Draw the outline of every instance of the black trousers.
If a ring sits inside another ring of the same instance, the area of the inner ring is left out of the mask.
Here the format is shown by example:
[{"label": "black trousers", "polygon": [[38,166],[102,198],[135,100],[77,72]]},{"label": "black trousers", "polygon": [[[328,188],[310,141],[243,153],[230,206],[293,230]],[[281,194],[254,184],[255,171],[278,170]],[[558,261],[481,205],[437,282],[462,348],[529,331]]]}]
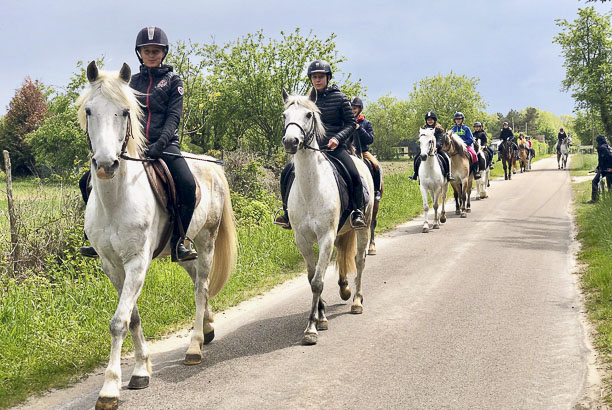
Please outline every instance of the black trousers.
[{"label": "black trousers", "polygon": [[[176,157],[168,155],[162,155],[162,158],[165,162],[175,182],[177,193],[177,198],[179,209],[179,216],[185,232],[186,232],[192,218],[195,206],[196,196],[196,189],[195,180],[185,159],[181,157]],[[90,171],[87,171],[79,181],[79,186],[84,201],[87,202],[89,196],[87,192],[87,182],[89,178]],[[163,151],[179,155],[181,150],[175,145],[169,145]],[[179,238],[180,234],[177,223],[175,224],[173,237]]]},{"label": "black trousers", "polygon": [[[346,168],[350,176],[353,187],[352,197],[354,209],[359,209],[363,208],[363,188],[360,175],[351,156],[348,152],[345,147],[338,146],[335,150],[326,153],[338,159],[339,159]],[[283,203],[283,207],[286,216],[288,195],[294,178],[294,165],[292,161],[286,165],[281,174],[281,195]]]}]

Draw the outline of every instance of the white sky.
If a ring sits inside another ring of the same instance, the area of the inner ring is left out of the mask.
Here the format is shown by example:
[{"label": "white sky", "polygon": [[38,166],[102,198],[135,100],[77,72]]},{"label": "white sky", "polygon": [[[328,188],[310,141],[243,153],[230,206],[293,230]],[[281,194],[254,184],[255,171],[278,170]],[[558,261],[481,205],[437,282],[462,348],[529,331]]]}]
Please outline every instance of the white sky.
[{"label": "white sky", "polygon": [[[565,72],[559,46],[551,41],[559,31],[554,19],[575,19],[578,8],[588,7],[584,0],[446,0],[412,1],[381,0],[359,1],[330,0],[318,1],[268,0],[250,1],[228,0],[152,1],[0,0],[0,55],[2,60],[0,90],[0,115],[6,113],[6,107],[26,75],[58,87],[68,82],[78,60],[89,61],[104,54],[107,69],[119,69],[124,60],[136,71],[138,63],[133,51],[134,40],[140,28],[156,24],[166,31],[171,42],[190,39],[202,43],[209,42],[213,36],[218,44],[260,29],[268,36],[278,36],[281,30],[292,31],[299,26],[304,34],[311,30],[322,39],[335,32],[338,51],[349,60],[341,66],[343,71],[352,73],[354,78],[361,78],[368,91],[367,103],[389,92],[401,99],[407,99],[414,83],[424,77],[452,72],[480,78],[479,91],[488,104],[487,111],[493,113],[532,106],[559,114],[571,114],[573,109],[571,95],[560,91]],[[599,12],[609,12],[612,5],[593,4]]]}]

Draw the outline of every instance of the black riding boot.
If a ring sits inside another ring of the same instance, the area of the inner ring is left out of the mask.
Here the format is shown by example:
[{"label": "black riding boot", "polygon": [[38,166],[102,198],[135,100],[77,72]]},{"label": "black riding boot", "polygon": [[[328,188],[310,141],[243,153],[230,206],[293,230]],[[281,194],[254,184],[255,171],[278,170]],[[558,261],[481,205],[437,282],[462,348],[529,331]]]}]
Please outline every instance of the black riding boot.
[{"label": "black riding boot", "polygon": [[[190,247],[185,247],[184,242],[186,233],[193,215],[194,207],[193,205],[179,205],[178,215],[175,215],[176,220],[175,221],[173,234],[170,242],[171,246],[171,259],[173,262],[180,261],[187,261],[197,259],[198,256],[196,251]],[[180,229],[178,223],[182,223],[183,232]]]},{"label": "black riding boot", "polygon": [[481,175],[480,174],[479,163],[478,161],[474,163],[473,166],[474,179],[480,179]]},{"label": "black riding boot", "polygon": [[353,195],[353,204],[354,208],[351,214],[351,218],[352,226],[355,230],[358,230],[367,228],[367,224],[366,224],[364,215],[362,210],[363,208],[363,192],[359,192],[360,190],[354,188]]},{"label": "black riding boot", "polygon": [[421,161],[420,155],[418,155],[415,157],[414,164],[414,168],[413,175],[408,179],[415,180],[415,182],[418,178],[418,171]]},{"label": "black riding boot", "polygon": [[486,170],[486,163],[485,158],[484,158],[480,155],[478,155],[478,160],[479,170]]},{"label": "black riding boot", "polygon": [[[88,171],[79,179],[79,187],[82,195],[83,201],[87,204],[91,188],[88,187],[88,183],[90,176],[90,171]],[[82,256],[94,258],[98,258],[99,256],[95,250],[92,246],[82,246],[78,248],[78,251]],[[84,233],[84,239],[88,240],[86,233]]]},{"label": "black riding boot", "polygon": [[277,213],[273,222],[275,224],[280,226],[285,229],[291,229],[291,227],[287,210],[287,205],[288,195],[295,175],[294,172],[294,166],[292,162],[291,162],[286,165],[281,174],[280,187],[281,193],[283,214]]},{"label": "black riding boot", "polygon": [[381,200],[381,175],[380,168],[374,168],[373,178],[375,193],[375,201],[380,202]]},{"label": "black riding boot", "polygon": [[[78,248],[78,251],[82,256],[94,258],[98,258],[99,256],[95,250],[92,246],[82,246]],[[87,235],[88,234],[84,233],[84,239],[88,241]]]}]

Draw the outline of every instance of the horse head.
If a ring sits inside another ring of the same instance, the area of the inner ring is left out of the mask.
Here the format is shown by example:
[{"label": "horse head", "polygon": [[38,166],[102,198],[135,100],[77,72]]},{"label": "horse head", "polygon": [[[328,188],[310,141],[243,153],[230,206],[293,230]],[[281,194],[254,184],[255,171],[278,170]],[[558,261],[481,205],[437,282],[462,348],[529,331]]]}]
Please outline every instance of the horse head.
[{"label": "horse head", "polygon": [[428,156],[435,156],[436,147],[435,130],[430,128],[424,128],[426,127],[420,129],[419,139],[420,145],[420,157],[422,161],[426,160]]},{"label": "horse head", "polygon": [[98,70],[97,64],[93,61],[87,66],[87,77],[89,81],[89,87],[82,93],[77,101],[79,123],[86,133],[92,156],[92,170],[100,179],[112,179],[119,166],[119,158],[127,151],[130,155],[137,156],[141,152],[145,142],[140,123],[143,113],[133,91],[128,84],[131,77],[131,71],[128,65],[124,63],[119,73],[109,73]]},{"label": "horse head", "polygon": [[284,123],[284,130],[282,139],[282,143],[287,153],[291,154],[295,154],[297,150],[305,147],[318,148],[317,137],[325,134],[324,128],[320,120],[320,112],[315,103],[317,97],[316,90],[313,88],[308,96],[290,95],[283,89],[284,109],[282,116]]}]

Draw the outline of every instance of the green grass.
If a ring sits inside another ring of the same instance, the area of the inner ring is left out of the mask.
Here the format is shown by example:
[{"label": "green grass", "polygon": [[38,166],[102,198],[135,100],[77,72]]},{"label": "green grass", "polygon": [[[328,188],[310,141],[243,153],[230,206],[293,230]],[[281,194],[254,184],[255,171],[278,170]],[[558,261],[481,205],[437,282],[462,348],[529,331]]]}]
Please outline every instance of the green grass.
[{"label": "green grass", "polygon": [[[47,270],[22,282],[6,279],[0,281],[0,363],[0,408],[13,405],[50,387],[61,387],[77,380],[78,376],[106,363],[110,349],[109,323],[117,304],[116,293],[96,261],[81,259],[70,249],[59,263],[50,262]],[[267,290],[301,272],[304,263],[295,245],[292,232],[280,229],[266,221],[258,225],[238,226],[239,250],[238,265],[227,285],[211,302],[214,311],[220,311]],[[191,325],[195,311],[192,282],[182,268],[166,259],[155,261],[148,273],[138,304],[142,319],[144,333],[148,340],[159,338],[178,328]],[[407,179],[412,171],[410,164],[405,171],[385,176],[385,192],[378,220],[377,232],[383,232],[423,212],[418,184]],[[43,186],[31,181],[18,181],[14,186],[16,198],[21,201],[33,196],[47,198],[58,192],[58,187]],[[129,335],[124,345],[124,351],[128,352],[133,348]]]},{"label": "green grass", "polygon": [[589,171],[593,171],[597,167],[598,161],[597,154],[585,154],[580,153],[572,155],[570,164],[571,170],[570,168],[571,175],[578,176],[582,176],[587,175]]}]

